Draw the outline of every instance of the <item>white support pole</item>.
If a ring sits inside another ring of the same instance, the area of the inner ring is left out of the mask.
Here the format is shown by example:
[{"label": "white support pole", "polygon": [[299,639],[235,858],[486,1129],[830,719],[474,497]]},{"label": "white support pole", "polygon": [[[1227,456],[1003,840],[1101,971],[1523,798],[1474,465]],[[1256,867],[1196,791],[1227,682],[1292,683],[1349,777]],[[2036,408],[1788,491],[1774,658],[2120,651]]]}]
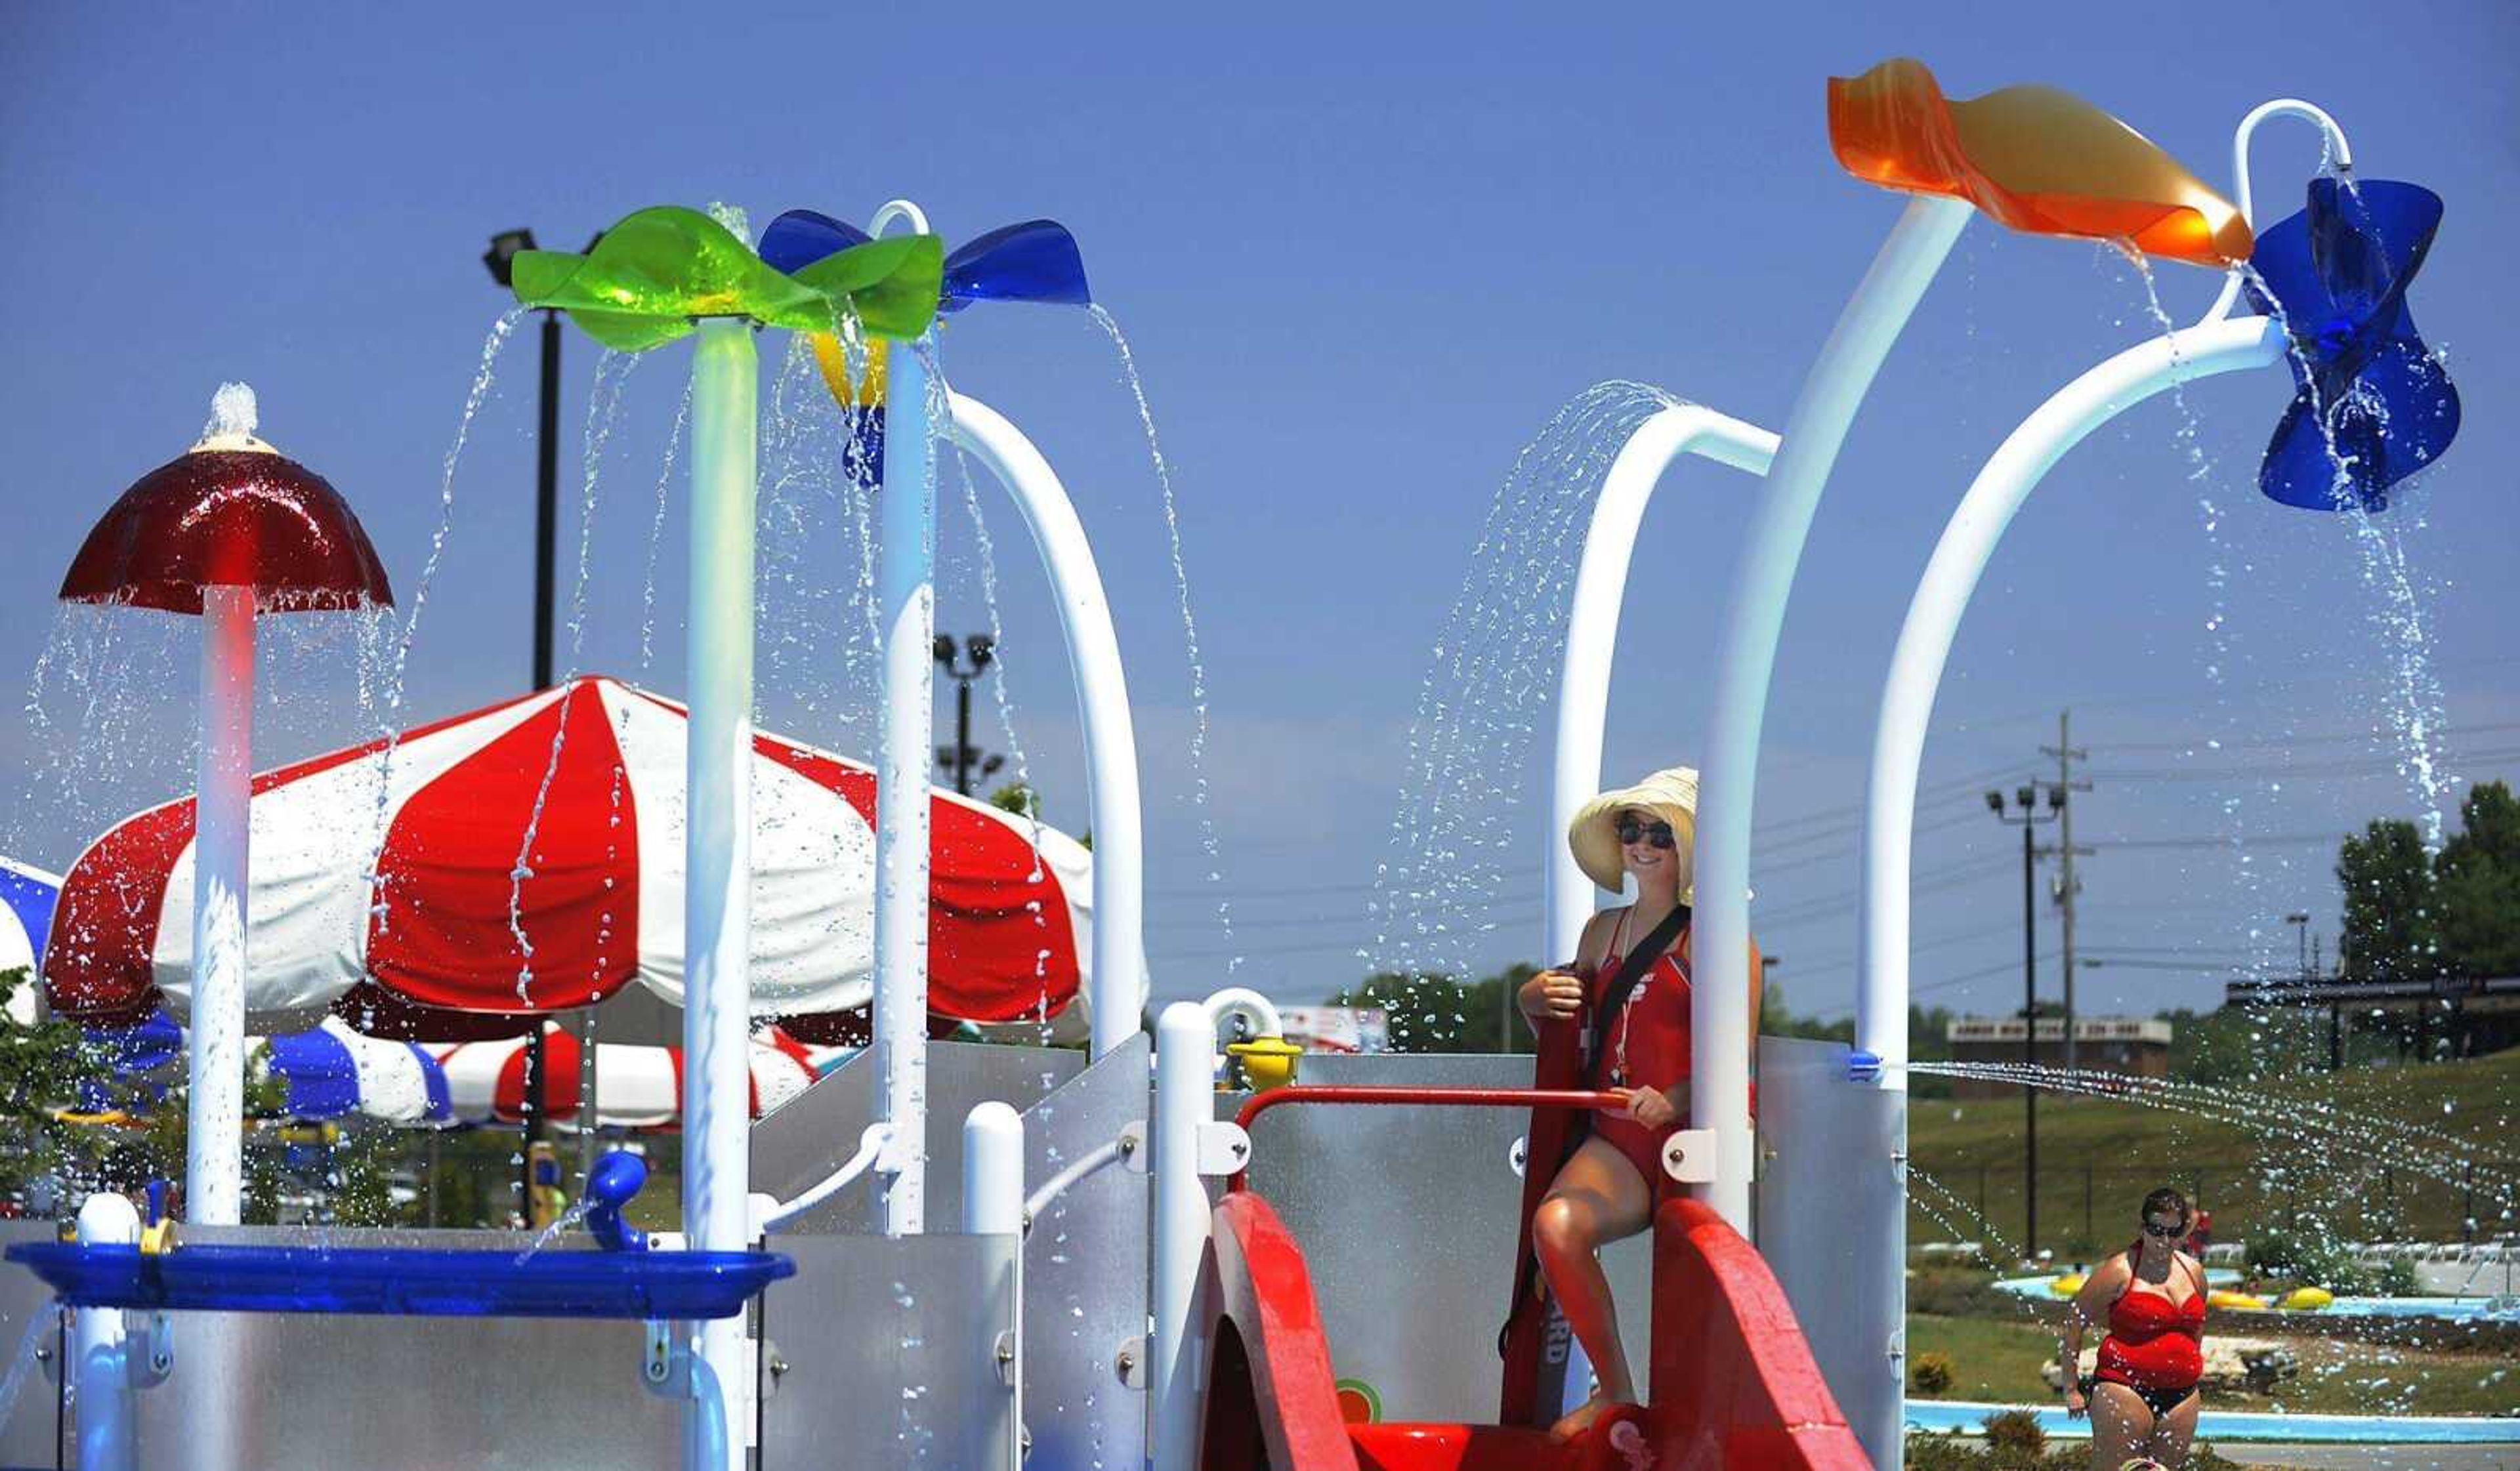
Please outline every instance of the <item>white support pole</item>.
[{"label": "white support pole", "polygon": [[[130,1366],[125,1312],[119,1309],[86,1308],[73,1312],[68,1372],[76,1410],[78,1442],[75,1465],[81,1471],[133,1471],[137,1466],[135,1382]],[[140,1219],[128,1199],[109,1189],[90,1195],[77,1214],[76,1238],[83,1245],[135,1245],[140,1238]]]},{"label": "white support pole", "polygon": [[[1755,1023],[1749,1004],[1749,864],[1757,768],[1766,704],[1785,607],[1808,531],[1852,419],[1892,345],[1973,211],[1966,202],[1940,197],[1911,200],[1815,361],[1790,416],[1737,562],[1723,626],[1696,826],[1692,1013],[1691,1121],[1716,1134],[1716,1180],[1699,1191],[1732,1227],[1748,1235],[1753,1148],[1748,1108],[1749,1056]],[[1732,570],[1732,556],[1710,547],[1703,561],[1719,577]]]},{"label": "white support pole", "polygon": [[1600,790],[1609,682],[1624,592],[1643,513],[1661,477],[1682,456],[1692,454],[1764,476],[1779,443],[1771,431],[1692,403],[1662,410],[1636,429],[1611,465],[1594,508],[1576,573],[1558,692],[1552,810],[1544,850],[1548,853],[1543,959],[1553,964],[1575,958],[1584,925],[1597,907],[1595,886],[1575,862],[1563,835],[1580,806]]},{"label": "white support pole", "polygon": [[[692,1249],[738,1252],[750,1246],[748,1127],[749,931],[758,358],[751,326],[739,318],[703,320],[696,339],[693,374],[691,548],[687,657],[690,693],[687,764],[685,1058],[683,1227]],[[722,1453],[698,1429],[712,1407],[696,1405],[687,1444],[687,1471],[742,1471],[752,1431],[752,1363],[742,1315],[698,1324],[698,1353],[709,1374],[696,1377],[695,1393],[724,1396]],[[692,1462],[713,1454],[724,1463],[703,1468]]]},{"label": "white support pole", "polygon": [[[1952,514],[1911,602],[1895,646],[1872,744],[1862,852],[1862,911],[1855,1048],[1880,1059],[1873,1127],[1891,1154],[1904,1156],[1907,1141],[1912,840],[1916,784],[1934,699],[1961,616],[2002,536],[2026,499],[2062,456],[2100,425],[2180,381],[2275,363],[2285,351],[2281,327],[2264,318],[2214,321],[2139,344],[2096,366],[2060,391],[2021,423],[1987,462]],[[1878,1464],[1893,1464],[1902,1443],[1907,1204],[1904,1171],[1888,1161],[1888,1179],[1850,1181],[1850,1196],[1868,1218],[1855,1233],[1866,1267],[1857,1277],[1872,1286],[1843,1304],[1857,1339],[1901,1346],[1884,1366],[1883,1380],[1841,1391],[1854,1430]]]},{"label": "white support pole", "polygon": [[1208,1371],[1199,1333],[1198,1276],[1210,1226],[1209,1197],[1198,1170],[1197,1131],[1214,1118],[1213,1032],[1207,1010],[1191,1002],[1168,1004],[1157,1022],[1155,1114],[1151,1130],[1153,1219],[1148,1444],[1150,1471],[1190,1471],[1197,1452],[1199,1401]]},{"label": "white support pole", "polygon": [[1024,1127],[1020,1116],[1007,1103],[991,1100],[972,1107],[964,1124],[964,1231],[968,1234],[1012,1235],[1016,1238],[1013,1259],[1013,1306],[1006,1369],[1012,1396],[1004,1443],[1008,1453],[1005,1471],[1020,1471],[1022,1452],[1023,1235],[1027,1228],[1024,1208]]},{"label": "white support pole", "polygon": [[883,464],[878,505],[877,598],[884,642],[878,782],[873,1034],[880,1120],[888,1126],[882,1214],[886,1235],[919,1234],[924,1230],[926,1031],[931,812],[928,774],[933,740],[934,494],[928,374],[917,342],[899,341],[887,348]]},{"label": "white support pole", "polygon": [[255,655],[254,594],[250,587],[216,586],[203,589],[193,918],[193,983],[190,1017],[186,1220],[196,1224],[234,1225],[242,1218],[242,1127],[248,899],[250,755]]},{"label": "white support pole", "polygon": [[1012,424],[981,402],[954,393],[949,433],[1001,482],[1017,506],[1042,558],[1072,659],[1088,772],[1089,825],[1094,839],[1092,883],[1093,924],[1090,964],[1091,1055],[1098,1058],[1139,1033],[1148,981],[1143,939],[1144,875],[1141,801],[1132,718],[1114,623],[1088,539],[1066,491],[1044,457]]},{"label": "white support pole", "polygon": [[2119,415],[2182,381],[2279,363],[2286,349],[2283,330],[2270,318],[2248,317],[2212,322],[2139,343],[2092,368],[2047,401],[2008,435],[1971,483],[1941,535],[1901,627],[1883,691],[1871,755],[1865,822],[1856,1048],[1880,1057],[1882,1086],[1904,1089],[1908,1052],[1911,857],[1915,795],[1926,734],[1938,687],[1960,620],[2004,530],[2048,470],[2082,439]]}]

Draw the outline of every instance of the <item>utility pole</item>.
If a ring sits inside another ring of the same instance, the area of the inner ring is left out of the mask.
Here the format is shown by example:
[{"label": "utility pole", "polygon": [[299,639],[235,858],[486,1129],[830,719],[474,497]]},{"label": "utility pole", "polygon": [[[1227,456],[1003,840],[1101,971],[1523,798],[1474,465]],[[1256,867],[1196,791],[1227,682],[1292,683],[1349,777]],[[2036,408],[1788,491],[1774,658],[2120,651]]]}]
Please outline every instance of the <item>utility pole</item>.
[{"label": "utility pole", "polygon": [[2059,820],[2058,853],[2061,866],[2054,892],[2061,909],[2061,945],[2063,973],[2063,1063],[2069,1073],[2078,1066],[2078,1049],[2075,1036],[2076,909],[2080,886],[2075,868],[2076,856],[2091,856],[2094,850],[2075,847],[2072,832],[2070,792],[2092,790],[2092,781],[2073,779],[2073,762],[2089,759],[2089,751],[2073,746],[2070,739],[2070,709],[2059,712],[2059,740],[2055,747],[2042,747],[2042,752],[2057,757],[2059,777],[2049,787],[2050,804]]},{"label": "utility pole", "polygon": [[1984,794],[1988,807],[2001,822],[2022,827],[2022,896],[2024,922],[2024,1030],[2023,1054],[2026,1071],[2023,1086],[2025,1112],[2025,1231],[2022,1249],[2027,1260],[2037,1260],[2037,1112],[2036,921],[2036,862],[2039,852],[2033,830],[2037,825],[2061,819],[2065,793],[2052,785],[2048,792],[2049,810],[2043,816],[2039,810],[2039,782],[2024,782],[2014,793],[2020,816],[2007,816],[2004,793],[1990,789]]}]

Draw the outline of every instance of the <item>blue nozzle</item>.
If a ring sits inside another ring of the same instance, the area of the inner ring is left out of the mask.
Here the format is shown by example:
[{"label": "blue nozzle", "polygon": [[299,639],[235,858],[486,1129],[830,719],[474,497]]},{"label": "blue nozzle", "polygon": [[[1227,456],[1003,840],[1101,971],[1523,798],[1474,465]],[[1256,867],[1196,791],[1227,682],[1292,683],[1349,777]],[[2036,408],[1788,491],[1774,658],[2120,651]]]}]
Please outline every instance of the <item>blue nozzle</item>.
[{"label": "blue nozzle", "polygon": [[642,1252],[649,1248],[648,1234],[626,1225],[620,1212],[644,1185],[648,1171],[643,1158],[626,1150],[613,1150],[601,1157],[588,1179],[584,1198],[584,1219],[591,1233],[605,1250]]},{"label": "blue nozzle", "polygon": [[1879,1081],[1882,1070],[1882,1060],[1877,1053],[1863,1049],[1854,1049],[1849,1052],[1847,1059],[1847,1075],[1850,1082],[1862,1084]]},{"label": "blue nozzle", "polygon": [[144,1225],[155,1226],[164,1219],[168,1187],[168,1182],[162,1179],[151,1179],[145,1185],[146,1211]]}]

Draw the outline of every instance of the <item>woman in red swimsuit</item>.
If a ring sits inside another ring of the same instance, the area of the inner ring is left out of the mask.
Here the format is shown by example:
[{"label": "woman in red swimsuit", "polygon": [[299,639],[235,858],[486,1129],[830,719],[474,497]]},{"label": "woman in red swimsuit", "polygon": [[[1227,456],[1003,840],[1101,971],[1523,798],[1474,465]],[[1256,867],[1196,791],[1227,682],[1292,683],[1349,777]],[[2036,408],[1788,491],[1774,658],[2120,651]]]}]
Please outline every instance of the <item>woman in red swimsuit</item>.
[{"label": "woman in red swimsuit", "polygon": [[2075,1298],[2065,1330],[2060,1363],[2078,1367],[2087,1325],[2106,1322],[2093,1377],[2076,1382],[2069,1373],[2065,1404],[2070,1414],[2092,1416],[2092,1467],[2114,1471],[2131,1458],[2147,1453],[2171,1468],[2184,1464],[2196,1423],[2202,1368],[2201,1337],[2208,1297],[2198,1260],[2176,1249],[2192,1226],[2190,1205],[2178,1190],[2166,1187],[2149,1193],[2141,1204],[2141,1232],[2133,1245],[2096,1268]]},{"label": "woman in red swimsuit", "polygon": [[[1534,1250],[1560,1311],[1595,1367],[1598,1391],[1552,1429],[1560,1440],[1578,1435],[1611,1405],[1637,1403],[1637,1389],[1620,1341],[1608,1282],[1596,1255],[1600,1246],[1646,1228],[1662,1179],[1660,1145],[1684,1122],[1691,1065],[1688,914],[1691,892],[1695,771],[1678,767],[1589,802],[1570,825],[1569,842],[1589,876],[1614,893],[1632,873],[1639,893],[1634,905],[1597,914],[1584,932],[1576,962],[1537,974],[1520,989],[1517,1002],[1534,1026],[1588,1014],[1597,1048],[1587,1062],[1591,1087],[1623,1094],[1625,1107],[1594,1115],[1589,1135],[1560,1169],[1532,1222]],[[1659,951],[1623,998],[1606,996],[1636,948],[1650,943]],[[1757,1016],[1760,968],[1754,947],[1751,967],[1751,1015]]]}]

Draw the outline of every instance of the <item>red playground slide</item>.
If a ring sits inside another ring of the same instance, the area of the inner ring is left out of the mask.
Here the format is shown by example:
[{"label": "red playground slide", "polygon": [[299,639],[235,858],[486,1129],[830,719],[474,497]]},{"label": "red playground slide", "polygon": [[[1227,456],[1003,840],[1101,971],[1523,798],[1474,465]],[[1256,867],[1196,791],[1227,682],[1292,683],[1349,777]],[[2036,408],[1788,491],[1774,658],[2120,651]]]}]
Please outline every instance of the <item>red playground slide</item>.
[{"label": "red playground slide", "polygon": [[1201,1471],[1856,1471],[1869,1464],[1829,1393],[1778,1284],[1755,1250],[1707,1207],[1688,1199],[1666,1200],[1654,1216],[1650,1404],[1605,1415],[1578,1440],[1557,1444],[1536,1426],[1406,1423],[1351,1424],[1344,1419],[1309,1271],[1299,1247],[1275,1211],[1257,1193],[1238,1189],[1216,1207],[1209,1279],[1212,1337],[1200,1462]]}]

